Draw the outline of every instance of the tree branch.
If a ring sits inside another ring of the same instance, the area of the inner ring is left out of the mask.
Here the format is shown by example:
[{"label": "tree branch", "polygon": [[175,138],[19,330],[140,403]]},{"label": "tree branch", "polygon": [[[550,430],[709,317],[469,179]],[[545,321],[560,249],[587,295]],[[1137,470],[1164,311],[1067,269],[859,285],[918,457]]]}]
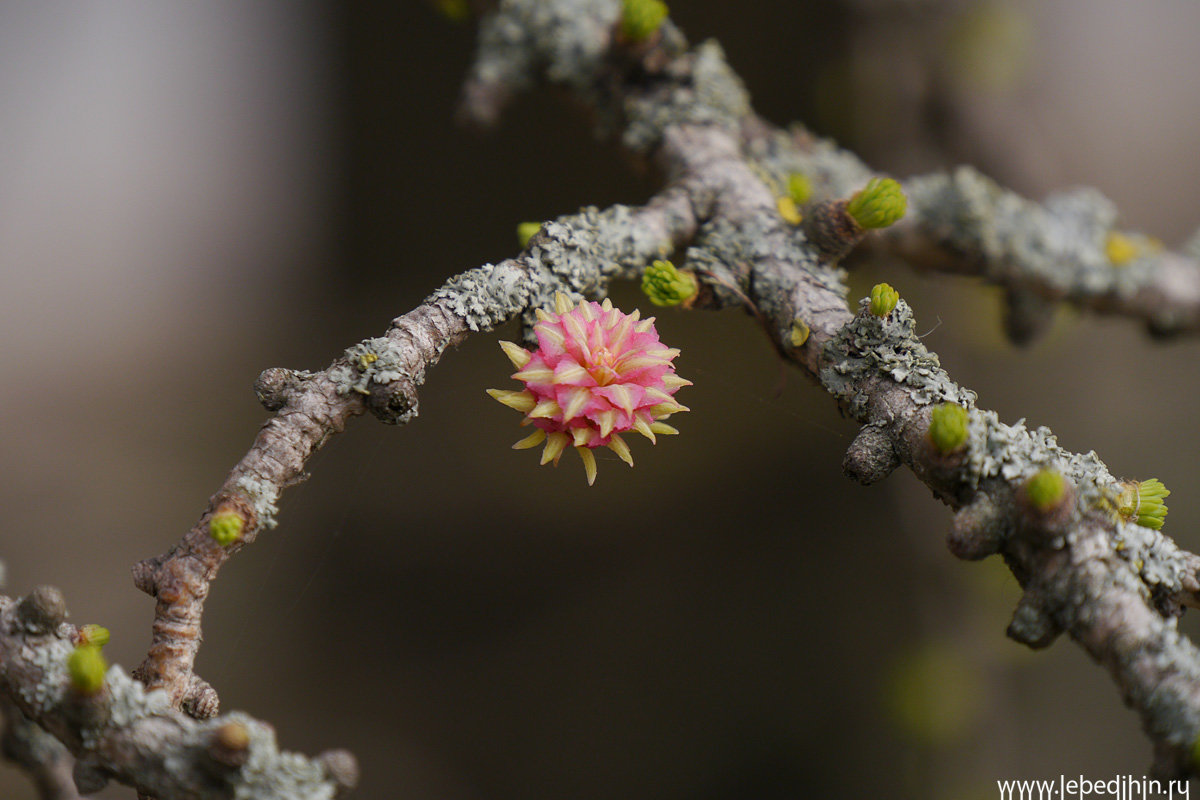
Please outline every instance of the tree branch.
[{"label": "tree branch", "polygon": [[[80,759],[74,765],[74,783],[82,792],[97,792],[111,778],[158,797],[222,798],[245,797],[285,800],[326,800],[353,787],[357,777],[348,754],[333,750],[315,759],[279,751],[271,727],[239,713],[201,722],[171,708],[162,690],[148,690],[117,667],[109,668],[102,689],[90,695],[74,688],[68,673],[68,659],[78,639],[78,629],[65,622],[66,606],[58,590],[42,586],[18,602],[0,595],[0,690],[16,709],[53,736]],[[56,782],[60,794],[47,796],[74,797],[67,756],[56,752],[52,760],[40,755],[22,761],[45,764],[38,773]],[[54,763],[54,776],[49,775],[49,764]]]},{"label": "tree branch", "polygon": [[[636,278],[649,260],[680,249],[705,284],[697,309],[749,305],[783,357],[807,371],[864,427],[847,454],[847,470],[864,482],[881,479],[902,462],[957,513],[949,547],[962,559],[1001,554],[1025,590],[1008,635],[1039,648],[1065,631],[1111,672],[1126,700],[1140,712],[1164,773],[1183,774],[1200,727],[1200,652],[1175,629],[1181,607],[1200,598],[1199,560],[1156,531],[1124,521],[1110,510],[1119,484],[1098,457],[1063,451],[1049,430],[1003,425],[995,413],[975,408],[975,393],[954,383],[914,333],[912,310],[902,301],[885,316],[848,309],[840,260],[865,238],[845,217],[844,199],[872,175],[855,157],[798,129],[781,132],[754,116],[745,91],[713,42],[691,49],[669,21],[643,42],[629,42],[618,35],[619,0],[508,0],[484,20],[478,59],[465,89],[464,116],[491,123],[510,95],[541,75],[578,93],[632,152],[657,159],[668,186],[642,208],[589,209],[545,224],[520,256],[456,275],[381,336],[355,344],[321,373],[266,370],[255,388],[273,414],[192,527],[167,553],[134,566],[135,583],[156,598],[153,644],[137,673],[146,690],[113,668],[102,700],[82,700],[67,689],[64,666],[74,631],[53,613],[30,626],[35,602],[0,600],[0,688],[26,715],[56,736],[90,768],[162,796],[228,797],[237,781],[255,781],[256,796],[319,797],[350,784],[336,757],[319,762],[277,753],[268,728],[239,714],[215,721],[217,694],[194,673],[204,602],[221,564],[273,524],[283,489],[303,478],[306,461],[353,417],[369,411],[387,424],[405,423],[418,414],[417,388],[448,346],[517,317],[530,325],[534,310],[550,307],[555,291],[598,300],[612,278]],[[1006,286],[1025,316],[1012,329],[1033,330],[1048,301],[1063,299],[1144,319],[1159,331],[1194,328],[1200,306],[1200,280],[1193,260],[1151,250],[1118,266],[1107,247],[1114,214],[1099,195],[1075,192],[1040,205],[1021,200],[968,171],[909,180],[910,217],[874,243],[936,268],[978,274]],[[967,409],[969,438],[960,449],[944,454],[929,440],[930,410],[941,402]],[[807,174],[816,190],[800,227],[778,212],[780,187],[792,171]],[[1047,468],[1067,478],[1064,494],[1051,508],[1030,505],[1028,481]],[[236,764],[219,732],[231,723],[248,730],[250,760]],[[218,526],[230,536],[224,547],[213,538]]]}]

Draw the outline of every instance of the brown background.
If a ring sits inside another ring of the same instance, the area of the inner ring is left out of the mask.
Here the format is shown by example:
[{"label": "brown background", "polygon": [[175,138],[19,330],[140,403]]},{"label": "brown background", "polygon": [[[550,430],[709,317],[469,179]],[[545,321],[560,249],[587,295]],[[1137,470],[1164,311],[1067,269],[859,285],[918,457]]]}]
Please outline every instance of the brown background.
[{"label": "brown background", "polygon": [[[591,490],[576,463],[540,469],[533,454],[510,452],[518,418],[482,393],[509,380],[494,336],[474,337],[431,372],[418,421],[400,431],[359,419],[311,463],[312,480],[286,493],[279,527],[230,563],[213,589],[198,670],[220,690],[224,706],[271,720],[287,749],[351,748],[361,758],[363,798],[750,800],[804,796],[995,797],[995,779],[1143,773],[1150,749],[1107,677],[1068,642],[1034,656],[1002,637],[1017,591],[996,564],[957,564],[941,544],[950,515],[906,472],[868,489],[842,478],[839,460],[855,429],[808,379],[783,369],[748,316],[665,313],[658,326],[691,380],[681,437],[635,448],[636,470],[607,457]],[[454,126],[455,97],[472,52],[472,26],[453,26],[419,3],[141,3],[0,4],[0,476],[0,550],[12,595],[49,582],[65,589],[74,620],[111,626],[110,657],[132,667],[147,647],[152,603],[130,585],[129,564],[165,549],[192,523],[264,418],[250,388],[267,366],[316,368],[415,305],[447,275],[515,252],[514,225],[595,204],[644,202],[657,179],[593,136],[581,114],[548,89],[518,100],[497,133],[483,138]],[[691,2],[676,2],[673,16],[693,39],[718,36],[768,119],[803,119],[898,174],[971,160],[1030,196],[1085,182],[1115,198],[1126,224],[1178,245],[1200,220],[1200,108],[1192,79],[1200,5],[1099,0],[948,9],[930,2]],[[1133,324],[1061,312],[1052,335],[1024,353],[1000,339],[997,291],[963,279],[928,280],[897,264],[862,264],[851,279],[857,296],[885,278],[909,300],[946,368],[1006,420],[1050,425],[1068,449],[1096,449],[1118,475],[1161,477],[1173,491],[1167,532],[1197,550],[1196,342],[1152,343]],[[0,764],[0,798],[33,797],[19,773]],[[632,286],[613,291],[625,308],[640,303]],[[963,64],[981,54],[997,74]]]}]

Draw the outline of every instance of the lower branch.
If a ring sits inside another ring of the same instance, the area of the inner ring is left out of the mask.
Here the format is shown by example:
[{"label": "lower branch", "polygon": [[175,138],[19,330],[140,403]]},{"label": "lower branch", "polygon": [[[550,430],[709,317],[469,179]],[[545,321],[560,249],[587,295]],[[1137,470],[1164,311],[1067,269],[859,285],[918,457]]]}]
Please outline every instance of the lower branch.
[{"label": "lower branch", "polygon": [[[79,639],[78,629],[65,622],[66,606],[59,591],[44,586],[18,601],[0,595],[0,693],[7,697],[18,719],[11,719],[4,745],[27,765],[33,765],[44,797],[74,798],[76,785],[83,794],[98,791],[111,779],[135,787],[141,792],[161,799],[230,800],[235,797],[252,797],[258,800],[328,800],[350,790],[358,779],[352,756],[342,751],[330,751],[314,759],[278,750],[272,727],[238,712],[201,723],[170,707],[165,691],[148,690],[116,666],[109,668],[97,687],[81,686],[68,663]],[[76,757],[72,778],[71,755]],[[45,742],[51,733],[57,742]]]}]

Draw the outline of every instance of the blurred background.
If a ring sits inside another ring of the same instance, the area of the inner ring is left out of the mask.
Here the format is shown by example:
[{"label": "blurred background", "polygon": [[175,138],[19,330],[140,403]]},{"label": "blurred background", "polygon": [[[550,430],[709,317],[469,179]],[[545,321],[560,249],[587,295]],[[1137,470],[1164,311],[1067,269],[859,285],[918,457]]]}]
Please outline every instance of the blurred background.
[{"label": "blurred background", "polygon": [[[224,709],[243,709],[274,724],[283,747],[311,753],[346,746],[361,760],[361,798],[723,800],[828,797],[992,798],[997,779],[1144,774],[1151,749],[1105,673],[1066,640],[1037,655],[1003,638],[1018,591],[999,563],[959,564],[942,545],[951,515],[906,471],[867,489],[841,476],[841,457],[856,429],[809,379],[783,368],[748,315],[662,312],[658,328],[690,380],[679,438],[635,447],[636,470],[604,456],[593,488],[570,458],[557,471],[513,450],[518,418],[483,393],[511,383],[494,335],[473,337],[431,370],[417,421],[401,430],[360,418],[311,462],[312,479],[286,492],[278,527],[225,566],[209,600],[197,671],[219,690]],[[546,89],[520,98],[488,136],[455,125],[456,95],[472,54],[474,30],[419,2],[93,3],[0,3],[0,474],[0,551],[11,596],[48,582],[64,589],[74,621],[111,627],[110,658],[132,669],[148,646],[153,602],[131,586],[129,565],[166,549],[190,526],[266,417],[251,389],[264,367],[320,369],[353,342],[378,334],[453,273],[516,253],[515,225],[597,205],[645,202],[659,178],[595,136],[579,111]],[[694,0],[674,3],[671,14],[693,41],[716,35],[767,119],[804,122],[899,176],[968,161],[1030,197],[1081,183],[1099,187],[1121,207],[1121,224],[1178,246],[1200,221],[1200,101],[1194,90],[1200,5],[1183,0],[1014,2]],[[971,281],[915,274],[899,263],[854,266],[855,297],[883,278],[901,290],[946,368],[1007,421],[1052,426],[1065,448],[1098,451],[1116,475],[1161,478],[1173,492],[1166,532],[1200,550],[1194,342],[1152,343],[1135,324],[1060,311],[1052,334],[1023,352],[1001,338],[999,291]],[[34,797],[19,771],[0,763],[0,798]],[[641,302],[635,286],[615,286],[614,299],[626,309]],[[132,790],[113,786],[102,797],[133,798]]]}]

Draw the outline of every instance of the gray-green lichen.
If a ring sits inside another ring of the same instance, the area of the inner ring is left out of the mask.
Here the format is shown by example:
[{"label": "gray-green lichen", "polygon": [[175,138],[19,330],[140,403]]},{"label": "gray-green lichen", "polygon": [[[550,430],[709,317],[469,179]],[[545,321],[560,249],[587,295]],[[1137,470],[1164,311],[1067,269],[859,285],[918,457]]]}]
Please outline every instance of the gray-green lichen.
[{"label": "gray-green lichen", "polygon": [[[788,176],[794,173],[802,174],[807,178],[812,189],[812,201],[848,198],[851,194],[864,186],[875,174],[861,160],[832,141],[823,139],[809,139],[809,134],[803,130],[790,132],[775,130],[767,136],[754,139],[749,145],[747,155],[761,172],[769,176],[768,184],[777,194],[784,194]],[[803,147],[796,146],[797,134],[807,140]]]},{"label": "gray-green lichen", "polygon": [[[966,479],[974,488],[988,478],[998,477],[1012,483],[1022,482],[1042,468],[1056,469],[1069,479],[1075,488],[1076,511],[1080,516],[1099,515],[1112,521],[1115,531],[1111,544],[1113,552],[1136,568],[1145,587],[1160,589],[1171,596],[1182,593],[1185,579],[1195,571],[1195,565],[1173,541],[1156,530],[1119,520],[1115,513],[1114,499],[1119,491],[1119,483],[1093,450],[1083,455],[1060,448],[1054,435],[1047,427],[1027,428],[1023,419],[1010,426],[1000,422],[995,412],[972,409],[966,458],[963,464]],[[1060,546],[1071,542],[1076,534],[1068,532],[1065,541],[1055,543]]]},{"label": "gray-green lichen", "polygon": [[[53,635],[24,633],[13,621],[12,602],[0,597],[0,614],[5,624],[0,627],[0,685],[12,692],[30,718],[56,732],[70,726],[78,742],[77,754],[96,771],[126,781],[159,787],[173,796],[188,796],[201,800],[233,796],[247,800],[332,800],[337,789],[320,761],[279,750],[271,727],[240,713],[200,723],[172,709],[166,691],[148,688],[115,665],[107,670],[103,691],[93,697],[83,697],[71,690],[66,661],[74,648],[68,625]],[[230,722],[241,723],[249,734],[248,758],[241,768],[229,774],[228,783],[194,782],[195,777],[210,766],[208,751],[214,729]]]},{"label": "gray-green lichen", "polygon": [[1121,265],[1113,265],[1104,246],[1117,216],[1113,204],[1096,190],[1085,188],[1050,195],[1041,205],[1006,190],[973,169],[963,166],[950,175],[935,175],[912,179],[904,185],[909,197],[911,219],[948,247],[978,259],[985,277],[999,282],[1014,273],[1031,280],[1058,296],[1091,296],[1111,293],[1126,300],[1144,285],[1154,267],[1155,258],[1139,258]]},{"label": "gray-green lichen", "polygon": [[233,712],[222,718],[218,724],[209,724],[209,731],[231,722],[243,725],[249,735],[248,758],[238,771],[239,779],[233,796],[239,800],[288,800],[299,796],[310,800],[331,800],[335,795],[335,787],[326,778],[324,769],[315,761],[304,756],[279,750],[273,729],[243,714]]},{"label": "gray-green lichen", "polygon": [[[37,708],[57,706],[63,702],[70,684],[67,672],[67,660],[73,648],[65,642],[57,639],[46,639],[39,647],[27,643],[22,651],[22,656],[39,671],[40,678],[33,685],[22,685],[19,691],[20,697],[26,703]],[[0,675],[4,665],[0,664]]]},{"label": "gray-green lichen", "polygon": [[749,96],[739,77],[729,66],[720,45],[711,40],[699,44],[693,52],[672,64],[670,75],[678,80],[665,82],[659,90],[642,93],[631,93],[625,100],[626,127],[622,137],[623,145],[636,152],[648,152],[657,146],[667,128],[674,125],[717,125],[735,135],[742,122],[751,112]]},{"label": "gray-green lichen", "polygon": [[864,298],[860,303],[860,312],[826,344],[824,357],[827,365],[820,373],[821,382],[834,396],[845,402],[850,415],[865,422],[870,398],[860,390],[864,379],[874,375],[885,375],[903,386],[914,403],[924,405],[939,402],[952,402],[972,409],[976,398],[975,392],[957,386],[941,367],[937,355],[929,351],[915,334],[913,312],[902,298],[890,314],[882,318],[869,314],[869,301]]},{"label": "gray-green lichen", "polygon": [[167,712],[170,707],[169,699],[165,691],[160,689],[148,690],[141,682],[131,679],[119,665],[109,666],[105,679],[105,714],[94,719],[94,724],[90,725],[85,722],[80,731],[82,744],[88,750],[95,749],[112,728],[123,728],[148,717]]},{"label": "gray-green lichen", "polygon": [[1044,467],[1058,470],[1076,486],[1079,501],[1086,507],[1096,504],[1109,495],[1116,481],[1093,450],[1085,454],[1076,454],[1059,447],[1055,435],[1047,428],[1041,426],[1029,431],[1023,419],[1010,426],[1000,422],[995,411],[972,410],[969,428],[968,455],[964,466],[972,486],[978,486],[981,480],[998,476],[1009,482],[1026,478]]},{"label": "gray-green lichen", "polygon": [[395,343],[384,337],[365,340],[347,349],[345,355],[349,362],[331,369],[329,374],[338,394],[344,396],[352,392],[368,395],[372,383],[383,385],[405,376],[407,372],[403,355]]},{"label": "gray-green lichen", "polygon": [[709,284],[722,305],[739,305],[744,302],[740,289],[753,281],[755,294],[765,302],[779,301],[788,296],[791,283],[787,274],[766,267],[783,264],[802,269],[815,282],[837,293],[844,292],[843,271],[822,266],[811,249],[805,246],[804,232],[773,217],[754,216],[737,225],[723,216],[702,225],[692,246],[688,247],[685,254],[687,267],[700,273],[719,277]]},{"label": "gray-green lichen", "polygon": [[502,86],[515,92],[532,84],[538,69],[543,67],[549,80],[565,84],[587,95],[593,94],[591,79],[603,59],[610,40],[610,33],[619,17],[621,5],[619,0],[569,0],[551,3],[540,0],[502,0],[496,11],[485,18],[481,26],[478,52],[473,69],[473,79],[487,85]]},{"label": "gray-green lichen", "polygon": [[277,504],[280,493],[280,488],[270,481],[259,478],[253,475],[244,475],[236,481],[235,486],[242,491],[251,502],[259,527],[266,529],[271,529],[277,526],[276,516],[279,510]]},{"label": "gray-green lichen", "polygon": [[[634,210],[626,206],[618,205],[603,210],[588,206],[577,213],[546,222],[521,261],[511,260],[474,269],[453,278],[426,299],[426,303],[439,304],[463,319],[471,331],[490,330],[518,314],[532,315],[534,308],[552,309],[555,292],[561,291],[576,299],[583,297],[598,299],[606,295],[608,281],[614,277],[632,278],[637,276],[647,263],[669,251],[671,244],[638,224]],[[357,384],[348,382],[352,376],[343,368],[335,379],[350,392]],[[531,315],[525,321],[532,324]]]}]

